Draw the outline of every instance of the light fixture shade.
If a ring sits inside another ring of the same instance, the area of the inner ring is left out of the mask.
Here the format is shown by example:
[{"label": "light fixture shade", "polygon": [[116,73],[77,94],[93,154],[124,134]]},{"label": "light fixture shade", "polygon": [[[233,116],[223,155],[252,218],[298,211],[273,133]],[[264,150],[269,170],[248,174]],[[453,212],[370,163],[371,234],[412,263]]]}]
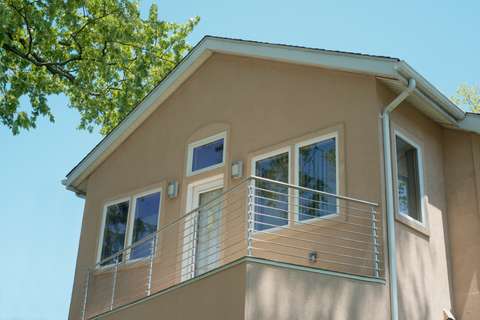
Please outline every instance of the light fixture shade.
[{"label": "light fixture shade", "polygon": [[167,188],[167,192],[168,198],[172,199],[177,197],[178,193],[178,182],[176,181],[172,181],[168,183]]},{"label": "light fixture shade", "polygon": [[232,163],[231,170],[231,174],[232,178],[241,178],[243,175],[243,161],[239,160]]}]

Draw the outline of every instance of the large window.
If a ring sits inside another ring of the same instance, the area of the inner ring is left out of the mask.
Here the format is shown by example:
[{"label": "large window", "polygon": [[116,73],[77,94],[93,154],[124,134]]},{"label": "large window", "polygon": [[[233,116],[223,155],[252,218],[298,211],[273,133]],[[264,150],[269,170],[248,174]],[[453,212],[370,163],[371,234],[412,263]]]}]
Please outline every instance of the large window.
[{"label": "large window", "polygon": [[[256,231],[264,230],[288,224],[288,194],[289,192],[288,187],[268,181],[256,180],[255,197],[255,222],[254,226]],[[256,176],[272,180],[289,183],[289,150],[257,157],[253,162],[254,171]]]},{"label": "large window", "polygon": [[401,136],[397,132],[396,137],[396,151],[397,173],[397,196],[398,210],[399,214],[409,217],[421,223],[423,222],[422,207],[422,202],[421,167],[421,160],[420,151],[418,147]]},{"label": "large window", "polygon": [[[332,136],[312,140],[299,144],[296,149],[297,155],[297,171],[298,185],[310,189],[317,190],[333,194],[337,194],[337,159],[336,136]],[[298,200],[297,204],[298,220],[304,220],[336,213],[337,211],[337,201],[336,197],[311,191],[301,190],[298,193]]]},{"label": "large window", "polygon": [[[124,248],[128,214],[129,210],[129,201],[125,200],[117,203],[111,204],[106,206],[104,214],[104,224],[102,232],[102,236],[100,260],[103,260],[115,254]],[[102,264],[110,264],[116,261],[112,259],[111,261],[106,261]],[[118,257],[120,261],[123,257],[121,255]]]},{"label": "large window", "polygon": [[[98,260],[102,266],[108,265],[125,260],[135,260],[144,258],[152,254],[152,244],[153,240],[145,239],[150,236],[158,230],[161,200],[161,190],[157,189],[145,193],[107,204],[104,209],[98,255]],[[118,259],[109,257],[121,251],[128,245],[134,246],[124,254],[119,255]],[[132,200],[132,208],[130,211],[130,203]]]},{"label": "large window", "polygon": [[193,143],[188,146],[187,173],[189,175],[206,171],[222,166],[225,160],[225,140],[226,134],[225,132]]},{"label": "large window", "polygon": [[[161,193],[158,191],[135,197],[134,208],[135,208],[134,213],[132,216],[133,220],[131,223],[131,239],[130,243],[134,244],[134,243],[139,241],[157,231],[159,217]],[[130,259],[139,259],[148,256],[152,253],[152,240],[146,240],[142,243],[132,249],[130,255]]]}]

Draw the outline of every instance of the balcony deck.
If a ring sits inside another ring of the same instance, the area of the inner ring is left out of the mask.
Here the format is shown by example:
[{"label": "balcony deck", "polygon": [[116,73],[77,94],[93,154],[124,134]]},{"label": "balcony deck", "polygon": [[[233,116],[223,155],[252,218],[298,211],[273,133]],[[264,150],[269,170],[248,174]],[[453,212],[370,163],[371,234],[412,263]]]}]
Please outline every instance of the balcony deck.
[{"label": "balcony deck", "polygon": [[[217,197],[168,224],[163,226],[155,233],[101,261],[89,271],[85,283],[81,319],[87,319],[139,300],[212,272],[247,257],[315,270],[330,272],[334,274],[377,280],[384,279],[384,268],[382,242],[381,217],[376,203],[341,196],[257,177],[249,177]],[[143,256],[133,260],[133,256]]]}]

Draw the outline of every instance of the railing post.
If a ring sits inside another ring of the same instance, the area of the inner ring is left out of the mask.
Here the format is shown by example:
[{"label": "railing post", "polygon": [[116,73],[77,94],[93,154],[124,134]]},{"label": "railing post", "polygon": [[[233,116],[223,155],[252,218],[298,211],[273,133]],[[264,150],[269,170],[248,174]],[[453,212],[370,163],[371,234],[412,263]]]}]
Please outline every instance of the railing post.
[{"label": "railing post", "polygon": [[87,268],[86,277],[84,287],[84,295],[83,299],[82,312],[81,319],[84,320],[85,320],[86,316],[86,312],[88,293],[90,277],[90,270],[91,269]]},{"label": "railing post", "polygon": [[254,230],[254,219],[255,211],[254,213],[255,207],[255,180],[256,179],[252,178],[249,180],[248,187],[248,191],[247,214],[247,255],[252,257],[252,253],[253,241],[252,239]]},{"label": "railing post", "polygon": [[378,238],[377,227],[376,210],[374,206],[371,206],[371,218],[372,224],[371,222],[372,231],[372,235],[373,257],[373,269],[374,273],[373,275],[378,278],[380,276],[379,267],[379,254],[378,245],[379,247]]},{"label": "railing post", "polygon": [[152,239],[151,244],[151,251],[150,255],[149,268],[147,278],[147,289],[146,294],[148,297],[151,293],[151,287],[152,277],[153,265],[156,248],[156,239],[157,235],[155,234]]},{"label": "railing post", "polygon": [[112,290],[111,301],[110,306],[110,310],[112,310],[114,305],[115,294],[117,278],[118,271],[119,257],[118,255],[115,259],[115,264],[113,277]]}]

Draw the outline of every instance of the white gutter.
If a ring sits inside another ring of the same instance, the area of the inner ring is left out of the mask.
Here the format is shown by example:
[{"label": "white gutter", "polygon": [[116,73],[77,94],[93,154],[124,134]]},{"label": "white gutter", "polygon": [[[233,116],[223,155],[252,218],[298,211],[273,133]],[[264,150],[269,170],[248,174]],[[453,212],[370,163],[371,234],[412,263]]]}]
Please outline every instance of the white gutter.
[{"label": "white gutter", "polygon": [[416,82],[413,78],[408,81],[408,87],[403,91],[387,106],[385,108],[382,114],[383,140],[384,163],[385,171],[386,205],[387,229],[387,244],[388,248],[389,272],[390,299],[391,319],[394,320],[398,320],[398,295],[397,272],[396,249],[394,207],[393,180],[391,151],[390,118],[390,113],[415,90]]},{"label": "white gutter", "polygon": [[67,184],[67,179],[63,179],[61,182],[62,186],[63,184],[67,190],[74,192],[76,196],[82,199],[85,199],[86,197],[86,193],[83,191],[72,186]]},{"label": "white gutter", "polygon": [[406,79],[414,78],[416,81],[415,87],[420,91],[427,97],[433,100],[434,103],[442,108],[444,112],[448,113],[455,121],[462,121],[465,117],[465,112],[454,103],[426,79],[409,65],[405,61],[401,61],[401,62],[397,64],[396,69],[400,74],[400,75]]}]

